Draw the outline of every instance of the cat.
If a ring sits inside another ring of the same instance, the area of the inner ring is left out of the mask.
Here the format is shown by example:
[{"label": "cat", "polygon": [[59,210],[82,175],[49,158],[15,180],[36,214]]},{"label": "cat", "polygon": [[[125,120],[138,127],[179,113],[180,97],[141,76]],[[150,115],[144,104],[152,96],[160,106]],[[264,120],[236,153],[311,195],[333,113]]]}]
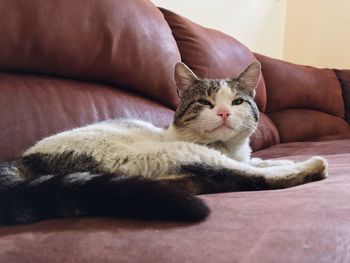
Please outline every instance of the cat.
[{"label": "cat", "polygon": [[285,160],[263,160],[251,157],[250,137],[257,127],[259,119],[259,111],[254,101],[255,91],[261,76],[261,64],[256,60],[236,77],[225,79],[201,79],[184,64],[180,62],[175,65],[174,76],[180,101],[172,123],[168,128],[158,128],[144,121],[123,119],[110,120],[63,132],[43,139],[25,151],[20,159],[0,165],[0,224],[24,224],[57,217],[103,216],[198,222],[205,219],[210,211],[206,204],[196,195],[232,191],[263,190],[286,188],[313,181],[324,179],[327,175],[327,161],[321,157],[314,157],[302,162],[296,162]]}]

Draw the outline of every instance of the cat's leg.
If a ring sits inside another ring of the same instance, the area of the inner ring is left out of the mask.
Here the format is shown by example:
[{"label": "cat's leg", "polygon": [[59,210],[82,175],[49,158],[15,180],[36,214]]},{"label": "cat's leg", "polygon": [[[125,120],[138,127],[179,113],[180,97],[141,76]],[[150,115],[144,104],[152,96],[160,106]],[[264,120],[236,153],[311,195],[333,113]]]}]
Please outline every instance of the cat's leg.
[{"label": "cat's leg", "polygon": [[[233,182],[238,182],[241,181],[249,184],[248,188],[255,189],[253,187],[271,189],[285,188],[313,181],[320,180],[327,177],[327,161],[321,157],[314,157],[302,162],[296,162],[285,160],[273,160],[261,161],[262,166],[256,166],[236,161],[217,151],[206,147],[196,145],[196,151],[201,158],[201,162],[196,164],[189,163],[181,166],[179,171],[187,173],[201,175],[199,174],[206,175],[216,174],[219,179],[221,174],[226,174],[227,177],[233,178]],[[260,186],[255,183],[261,182]],[[235,184],[233,184],[233,188],[236,188]]]},{"label": "cat's leg", "polygon": [[[139,175],[161,181],[165,184],[171,184],[196,194],[217,192],[284,188],[322,179],[327,176],[327,163],[322,157],[315,157],[303,162],[267,167],[257,167],[234,160],[216,150],[203,146],[191,143],[179,142],[167,142],[163,143],[153,143],[151,148],[148,142],[130,146],[131,152],[124,151],[128,158],[128,160],[117,166],[113,172],[121,171],[125,175]],[[118,162],[112,162],[114,165]]]},{"label": "cat's leg", "polygon": [[162,183],[172,185],[190,192],[194,194],[201,194],[236,191],[263,190],[287,188],[310,182],[324,179],[327,175],[327,163],[323,158],[317,157],[313,157],[306,161],[294,164],[295,165],[278,166],[258,168],[256,167],[248,167],[244,165],[233,168],[227,168],[216,166],[211,166],[201,163],[182,165],[174,175],[158,178]]},{"label": "cat's leg", "polygon": [[290,165],[294,165],[295,163],[294,161],[288,160],[263,160],[259,158],[251,158],[249,162],[250,165],[257,167],[264,167],[279,166]]},{"label": "cat's leg", "polygon": [[327,164],[326,160],[320,157],[313,157],[305,161],[291,164],[266,167],[255,167],[242,163],[232,162],[228,161],[225,165],[213,166],[201,163],[181,165],[177,171],[177,175],[166,177],[159,179],[166,184],[171,184],[190,192],[194,194],[199,194],[234,191],[259,190],[278,189],[291,187],[309,182],[321,180],[327,177]]},{"label": "cat's leg", "polygon": [[315,156],[305,161],[297,163],[286,161],[284,165],[282,160],[279,165],[275,165],[263,167],[255,167],[246,174],[247,176],[258,177],[262,177],[265,181],[269,189],[277,189],[290,187],[314,181],[320,180],[326,178],[328,174],[327,166],[327,161],[321,157]]}]

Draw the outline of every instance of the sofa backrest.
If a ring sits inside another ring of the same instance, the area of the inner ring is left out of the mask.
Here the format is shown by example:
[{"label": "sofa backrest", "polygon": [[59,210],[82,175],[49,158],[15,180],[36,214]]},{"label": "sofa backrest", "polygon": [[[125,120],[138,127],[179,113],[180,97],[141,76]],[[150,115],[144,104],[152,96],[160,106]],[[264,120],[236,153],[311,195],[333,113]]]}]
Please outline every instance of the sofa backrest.
[{"label": "sofa backrest", "polygon": [[[344,119],[345,115],[341,89],[348,86],[348,73],[340,70],[336,75],[333,70],[323,70],[302,67],[254,54],[246,47],[235,39],[216,30],[205,28],[164,9],[159,9],[147,0],[130,1],[118,0],[37,0],[29,3],[25,0],[0,1],[0,162],[16,158],[27,148],[43,137],[65,130],[110,118],[123,117],[148,120],[159,126],[170,124],[178,100],[173,74],[174,65],[181,60],[190,66],[198,75],[208,78],[234,77],[256,58],[262,62],[264,76],[257,89],[256,101],[261,112],[260,125],[251,143],[256,151],[279,143],[344,133],[349,131],[349,126]],[[338,80],[337,75],[343,81],[341,86]]]},{"label": "sofa backrest", "polygon": [[146,0],[135,1],[111,0],[77,0],[73,1],[37,0],[29,3],[25,0],[15,0],[0,2],[1,35],[0,50],[0,71],[21,71],[84,80],[95,81],[115,85],[156,100],[171,107],[175,107],[178,100],[174,89],[173,70],[174,63],[180,61],[180,56],[170,30],[162,15],[152,3]]},{"label": "sofa backrest", "polygon": [[334,70],[330,69],[319,69],[314,67],[298,65],[256,54],[257,57],[262,64],[262,69],[267,88],[267,104],[265,112],[272,120],[279,132],[281,143],[290,142],[312,140],[316,140],[322,137],[345,134],[350,132],[350,127],[345,118],[345,112],[343,92],[342,86]]},{"label": "sofa backrest", "polygon": [[29,3],[25,0],[0,1],[0,4],[0,142],[0,161],[10,160],[18,156],[25,149],[41,138],[63,130],[110,118],[122,117],[139,118],[151,121],[161,127],[170,123],[178,100],[173,77],[173,68],[176,62],[180,61],[180,55],[170,29],[161,12],[148,0],[129,1],[119,0],[77,0],[73,1],[37,0]]}]

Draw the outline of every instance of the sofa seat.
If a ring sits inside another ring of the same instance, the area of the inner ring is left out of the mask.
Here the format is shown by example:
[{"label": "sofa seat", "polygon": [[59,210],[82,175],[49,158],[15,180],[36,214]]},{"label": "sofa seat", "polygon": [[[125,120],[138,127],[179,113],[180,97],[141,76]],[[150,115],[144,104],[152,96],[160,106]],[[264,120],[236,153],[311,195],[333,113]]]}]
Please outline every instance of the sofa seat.
[{"label": "sofa seat", "polygon": [[311,183],[288,189],[271,191],[223,193],[201,196],[211,207],[212,212],[208,220],[199,224],[190,224],[167,222],[148,222],[106,218],[58,219],[45,221],[30,225],[0,227],[0,248],[1,262],[25,262],[29,263],[44,262],[175,262],[318,262],[350,262],[350,253],[348,246],[350,239],[349,217],[350,209],[350,182],[349,177],[350,161],[350,139],[345,140],[293,143],[282,144],[254,153],[255,156],[272,158],[284,156],[293,159],[301,160],[313,155],[323,155],[329,160],[329,178],[323,181]]},{"label": "sofa seat", "polygon": [[[337,137],[342,139],[336,139],[328,141],[319,141],[301,142],[297,142],[280,144],[276,145],[264,150],[258,151],[252,154],[254,157],[258,157],[264,159],[278,158],[281,159],[288,157],[294,160],[302,160],[312,155],[319,155],[324,156],[328,159],[335,155],[348,155],[350,160],[350,133],[342,135]],[[346,138],[348,134],[348,138]]]}]

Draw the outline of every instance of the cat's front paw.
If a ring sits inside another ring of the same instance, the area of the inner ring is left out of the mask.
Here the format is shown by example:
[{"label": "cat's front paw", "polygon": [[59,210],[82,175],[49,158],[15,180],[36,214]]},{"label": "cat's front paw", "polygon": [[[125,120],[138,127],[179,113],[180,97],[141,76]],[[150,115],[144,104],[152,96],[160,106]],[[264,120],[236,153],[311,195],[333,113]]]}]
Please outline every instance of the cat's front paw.
[{"label": "cat's front paw", "polygon": [[259,158],[253,158],[250,160],[250,164],[256,167],[261,167],[261,168],[265,167],[280,166],[284,166],[295,165],[295,162],[290,160],[263,160]]},{"label": "cat's front paw", "polygon": [[282,166],[291,165],[295,165],[295,162],[290,160],[271,160],[270,163],[271,161],[271,166]]},{"label": "cat's front paw", "polygon": [[304,183],[321,180],[326,178],[327,176],[328,178],[328,164],[326,159],[322,157],[319,156],[315,156],[301,163],[303,171],[304,177],[303,179]]}]

